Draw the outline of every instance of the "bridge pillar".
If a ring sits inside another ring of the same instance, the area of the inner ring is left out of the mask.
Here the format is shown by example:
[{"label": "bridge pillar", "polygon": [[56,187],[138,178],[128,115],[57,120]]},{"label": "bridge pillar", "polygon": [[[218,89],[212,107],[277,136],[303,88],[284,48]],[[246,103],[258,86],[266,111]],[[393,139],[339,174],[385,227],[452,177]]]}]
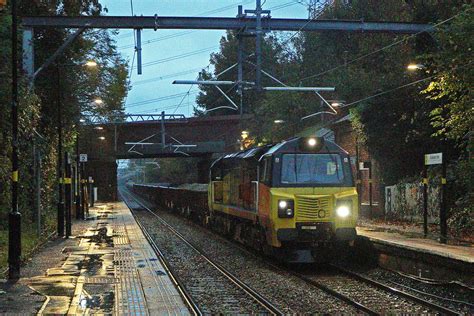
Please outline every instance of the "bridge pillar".
[{"label": "bridge pillar", "polygon": [[210,155],[205,157],[204,157],[199,161],[197,165],[198,171],[198,180],[197,178],[198,183],[208,183],[209,179],[209,169],[213,161],[212,156]]},{"label": "bridge pillar", "polygon": [[98,188],[97,200],[108,202],[117,200],[117,163],[114,161],[106,161],[94,160],[87,162],[86,168],[86,178],[92,176],[94,180],[94,187]]}]

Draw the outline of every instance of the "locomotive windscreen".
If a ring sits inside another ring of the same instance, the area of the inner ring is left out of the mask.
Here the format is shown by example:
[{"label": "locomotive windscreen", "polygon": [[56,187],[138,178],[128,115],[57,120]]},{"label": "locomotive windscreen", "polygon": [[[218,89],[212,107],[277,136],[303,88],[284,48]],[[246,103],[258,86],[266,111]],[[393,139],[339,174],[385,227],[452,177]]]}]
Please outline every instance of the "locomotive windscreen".
[{"label": "locomotive windscreen", "polygon": [[282,156],[281,173],[281,183],[286,184],[342,184],[344,181],[344,171],[340,154],[285,154]]}]

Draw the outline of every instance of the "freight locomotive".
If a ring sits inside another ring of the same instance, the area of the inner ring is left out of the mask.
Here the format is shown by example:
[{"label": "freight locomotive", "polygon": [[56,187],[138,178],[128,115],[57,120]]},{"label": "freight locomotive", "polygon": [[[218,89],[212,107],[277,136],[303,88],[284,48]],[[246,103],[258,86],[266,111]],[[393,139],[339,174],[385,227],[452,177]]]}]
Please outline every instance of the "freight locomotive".
[{"label": "freight locomotive", "polygon": [[203,191],[144,185],[134,185],[133,191],[157,203],[198,218],[207,226],[218,232],[287,262],[305,262],[326,261],[334,250],[352,244],[356,237],[356,225],[358,213],[358,198],[352,174],[350,158],[347,152],[333,142],[317,137],[298,137],[273,145],[257,147],[224,156],[215,161],[211,166],[207,192]]}]

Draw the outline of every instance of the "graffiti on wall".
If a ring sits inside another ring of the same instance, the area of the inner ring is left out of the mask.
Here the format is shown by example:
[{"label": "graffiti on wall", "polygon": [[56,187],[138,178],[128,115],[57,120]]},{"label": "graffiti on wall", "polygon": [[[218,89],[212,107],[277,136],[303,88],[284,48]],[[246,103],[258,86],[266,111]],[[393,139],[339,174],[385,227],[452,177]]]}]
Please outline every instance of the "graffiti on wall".
[{"label": "graffiti on wall", "polygon": [[[398,183],[400,184],[385,187],[385,213],[388,218],[408,220],[413,222],[423,220],[423,185],[419,183]],[[440,208],[440,187],[431,185],[428,188],[428,221],[433,223],[438,216]]]}]

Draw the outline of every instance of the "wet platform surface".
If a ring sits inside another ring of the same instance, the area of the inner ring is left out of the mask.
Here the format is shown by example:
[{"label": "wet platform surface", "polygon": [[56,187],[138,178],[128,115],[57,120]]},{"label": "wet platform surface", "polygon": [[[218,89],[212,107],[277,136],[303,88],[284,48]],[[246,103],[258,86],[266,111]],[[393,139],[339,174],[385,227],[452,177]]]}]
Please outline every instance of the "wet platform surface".
[{"label": "wet platform surface", "polygon": [[376,229],[367,227],[357,227],[357,234],[368,238],[374,242],[418,252],[434,255],[472,264],[474,264],[474,247],[471,245],[456,245],[442,244],[434,240],[416,237],[411,237],[395,232],[380,231]]},{"label": "wet platform surface", "polygon": [[77,240],[76,245],[70,245],[61,250],[68,256],[61,264],[46,271],[46,275],[33,277],[23,280],[31,289],[47,297],[39,312],[43,314],[67,314],[72,315],[93,314],[166,315],[189,315],[188,311],[173,283],[153,250],[147,241],[129,210],[123,203],[107,203],[91,209],[91,218],[90,223],[80,236],[74,236]]}]

